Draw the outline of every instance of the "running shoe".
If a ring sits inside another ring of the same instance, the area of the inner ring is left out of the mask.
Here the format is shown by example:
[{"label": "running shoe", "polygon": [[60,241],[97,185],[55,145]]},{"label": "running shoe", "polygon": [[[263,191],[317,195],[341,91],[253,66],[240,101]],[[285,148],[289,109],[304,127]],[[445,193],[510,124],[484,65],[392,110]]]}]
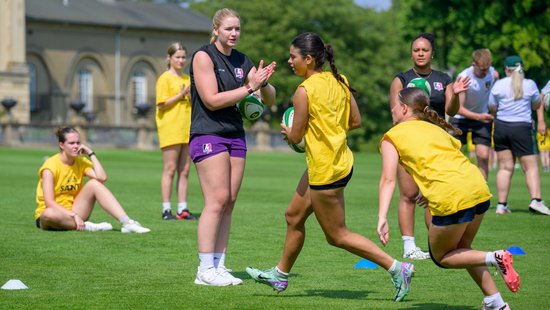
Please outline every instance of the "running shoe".
[{"label": "running shoe", "polygon": [[489,307],[484,304],[483,303],[482,308],[479,309],[482,310],[512,310],[506,302],[503,306],[499,307]]},{"label": "running shoe", "polygon": [[514,270],[513,265],[513,261],[512,254],[507,251],[502,250],[494,252],[494,256],[496,263],[496,268],[498,272],[502,277],[511,292],[517,292],[520,287],[520,278],[516,271]]},{"label": "running shoe", "polygon": [[232,285],[239,285],[243,283],[243,280],[235,277],[231,274],[232,270],[227,268],[224,266],[219,266],[217,269],[218,274],[230,281]]},{"label": "running shoe", "polygon": [[150,229],[144,227],[138,222],[133,220],[129,220],[128,222],[122,225],[121,232],[124,233],[140,233],[138,234],[150,232]]},{"label": "running shoe", "polygon": [[174,220],[176,219],[173,215],[170,209],[165,210],[162,214],[162,219],[165,220]]},{"label": "running shoe", "polygon": [[423,260],[431,258],[429,252],[424,252],[418,247],[417,247],[412,250],[408,252],[403,255],[403,258],[407,259],[418,260]]},{"label": "running shoe", "polygon": [[265,284],[269,286],[278,292],[281,292],[287,289],[288,285],[288,276],[283,275],[276,271],[275,267],[267,270],[261,270],[247,266],[246,271],[252,278],[258,282]]},{"label": "running shoe", "polygon": [[109,223],[108,222],[94,223],[87,221],[86,220],[84,230],[87,231],[93,232],[100,231],[108,231],[113,230],[113,226]]},{"label": "running shoe", "polygon": [[498,204],[495,213],[498,214],[510,214],[511,212],[511,211],[506,205]]},{"label": "running shoe", "polygon": [[414,273],[414,265],[410,263],[406,262],[402,262],[399,270],[396,274],[392,275],[392,281],[396,290],[396,293],[394,299],[395,301],[399,302],[403,301],[406,296],[407,296],[409,292],[411,279]]},{"label": "running shoe", "polygon": [[196,220],[197,218],[196,216],[192,214],[189,210],[186,209],[176,215],[176,219],[179,220]]},{"label": "running shoe", "polygon": [[200,269],[198,269],[194,283],[199,285],[216,286],[227,286],[232,284],[232,282],[224,276],[220,275],[215,267],[211,267],[206,270],[201,272]]},{"label": "running shoe", "polygon": [[545,202],[544,201],[540,201],[532,200],[529,206],[529,211],[540,214],[546,215],[550,215],[550,211]]}]

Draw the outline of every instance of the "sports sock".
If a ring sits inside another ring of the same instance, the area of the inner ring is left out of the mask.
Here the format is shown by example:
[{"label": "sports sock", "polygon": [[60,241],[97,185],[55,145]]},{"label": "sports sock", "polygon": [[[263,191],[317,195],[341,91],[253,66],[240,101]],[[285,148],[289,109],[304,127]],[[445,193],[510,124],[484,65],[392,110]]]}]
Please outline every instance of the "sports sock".
[{"label": "sports sock", "polygon": [[402,236],[402,239],[404,243],[404,252],[405,254],[410,252],[417,248],[416,247],[415,238],[412,236]]},{"label": "sports sock", "polygon": [[505,207],[507,206],[507,202],[498,202],[498,205],[501,205]]},{"label": "sports sock", "polygon": [[496,294],[485,296],[483,302],[486,307],[495,308],[499,308],[503,306],[504,306],[505,303],[503,299],[502,298],[501,294],[497,292]]},{"label": "sports sock", "polygon": [[123,215],[125,216],[122,216],[118,219],[121,224],[125,224],[129,222],[130,220],[130,219],[127,215]]},{"label": "sports sock", "polygon": [[289,273],[284,272],[279,269],[277,265],[275,268],[275,271],[281,275],[286,276],[290,275],[289,274]]},{"label": "sports sock", "polygon": [[225,265],[225,253],[214,253],[213,256],[213,261],[214,267],[218,268],[218,267],[222,266],[223,268]]},{"label": "sports sock", "polygon": [[394,260],[391,266],[387,271],[391,274],[393,275],[397,272],[401,270],[398,270],[398,266],[400,265],[399,262],[400,261]]},{"label": "sports sock", "polygon": [[491,266],[496,266],[495,252],[487,252],[486,257],[486,265],[490,267]]},{"label": "sports sock", "polygon": [[214,267],[214,253],[199,253],[199,271],[202,272],[210,268]]},{"label": "sports sock", "polygon": [[170,210],[171,208],[171,203],[169,202],[164,202],[162,203],[163,211],[164,213],[166,210]]},{"label": "sports sock", "polygon": [[187,202],[179,202],[178,205],[178,214],[185,210],[187,210]]}]

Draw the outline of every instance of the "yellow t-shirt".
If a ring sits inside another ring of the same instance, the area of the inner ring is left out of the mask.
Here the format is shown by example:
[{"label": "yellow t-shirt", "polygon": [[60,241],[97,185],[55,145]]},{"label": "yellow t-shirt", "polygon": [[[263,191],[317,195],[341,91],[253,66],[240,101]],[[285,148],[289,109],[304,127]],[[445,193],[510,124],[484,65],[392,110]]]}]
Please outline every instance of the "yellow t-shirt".
[{"label": "yellow t-shirt", "polygon": [[426,121],[416,121],[406,121],[396,125],[386,133],[382,139],[387,139],[393,143],[399,155],[399,162],[414,179],[424,197],[429,201],[429,208],[432,215],[437,216],[446,216],[471,207],[488,200],[492,197],[486,181],[479,170],[461,151],[461,143],[441,128]]},{"label": "yellow t-shirt", "polygon": [[544,136],[540,135],[537,131],[536,136],[539,151],[550,151],[550,129],[548,129],[546,135]]},{"label": "yellow t-shirt", "polygon": [[347,87],[336,80],[331,72],[321,72],[311,76],[298,86],[304,87],[307,93],[309,108],[308,112],[309,116],[304,138],[306,143],[306,160],[308,168],[309,180],[310,185],[323,185],[330,184],[347,176],[351,171],[354,161],[353,154],[347,145],[347,139],[346,135],[349,129],[350,107],[350,93]]},{"label": "yellow t-shirt", "polygon": [[36,191],[36,199],[37,207],[35,211],[35,219],[39,218],[41,214],[46,208],[44,200],[44,196],[42,186],[42,172],[47,169],[53,174],[54,182],[54,189],[55,201],[62,206],[71,211],[74,199],[80,191],[83,184],[84,177],[88,170],[92,168],[93,164],[88,159],[81,156],[76,157],[75,161],[71,167],[63,163],[60,158],[60,154],[58,153],[45,161],[38,172],[39,180]]},{"label": "yellow t-shirt", "polygon": [[[159,144],[161,148],[178,144],[185,144],[189,143],[191,118],[191,101],[187,97],[164,109],[156,109],[156,122],[159,139]],[[180,92],[182,85],[190,86],[190,77],[184,73],[180,76],[176,76],[168,71],[165,71],[158,79],[156,85],[156,105],[164,102],[169,98],[174,96]]]}]

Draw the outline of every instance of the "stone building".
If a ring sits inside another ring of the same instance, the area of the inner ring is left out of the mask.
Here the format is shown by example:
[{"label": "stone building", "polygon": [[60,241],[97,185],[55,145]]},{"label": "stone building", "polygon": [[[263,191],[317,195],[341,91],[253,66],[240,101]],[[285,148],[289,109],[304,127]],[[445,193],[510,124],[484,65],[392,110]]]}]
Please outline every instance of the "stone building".
[{"label": "stone building", "polygon": [[[130,1],[100,0],[0,0],[0,100],[11,98],[18,102],[10,115],[19,124],[65,124],[75,117],[78,108],[89,124],[113,127],[134,126],[138,121],[136,110],[154,107],[156,78],[166,69],[166,49],[171,42],[180,41],[186,46],[190,54],[209,41],[211,22],[208,18],[178,5]],[[148,113],[148,122],[154,126],[154,113]]]}]

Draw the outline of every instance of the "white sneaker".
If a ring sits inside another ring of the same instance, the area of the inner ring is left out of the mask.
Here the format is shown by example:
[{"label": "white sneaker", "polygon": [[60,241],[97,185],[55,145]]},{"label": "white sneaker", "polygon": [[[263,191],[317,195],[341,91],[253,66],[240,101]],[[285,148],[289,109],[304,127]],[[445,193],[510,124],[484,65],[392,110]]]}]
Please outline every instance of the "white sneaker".
[{"label": "white sneaker", "polygon": [[481,310],[509,310],[511,309],[507,303],[506,302],[503,306],[499,307],[490,307],[484,304],[482,306]]},{"label": "white sneaker", "polygon": [[219,274],[215,267],[212,267],[202,272],[198,269],[194,283],[199,285],[216,286],[225,286],[232,285],[232,282],[227,278]]},{"label": "white sneaker", "polygon": [[418,247],[417,247],[412,250],[408,252],[403,255],[403,258],[407,258],[415,260],[421,260],[428,259],[430,258],[430,254],[428,252],[424,252]]},{"label": "white sneaker", "polygon": [[150,232],[150,229],[140,226],[142,225],[138,222],[133,220],[129,220],[127,223],[122,225],[121,232],[124,233],[145,233]]},{"label": "white sneaker", "polygon": [[536,200],[532,200],[529,206],[529,210],[532,212],[538,213],[546,215],[550,215],[550,211],[548,207],[546,205],[544,201],[537,202]]},{"label": "white sneaker", "polygon": [[243,280],[239,278],[234,277],[230,272],[233,270],[229,269],[228,269],[224,266],[219,266],[217,269],[218,274],[230,281],[232,285],[239,285],[243,283]]},{"label": "white sneaker", "polygon": [[94,223],[87,221],[86,220],[84,230],[87,231],[91,232],[100,231],[108,231],[113,230],[113,226],[109,223],[105,222],[98,223]]},{"label": "white sneaker", "polygon": [[495,213],[498,214],[510,214],[511,212],[510,208],[509,208],[506,206],[501,204],[497,204],[496,210]]}]

